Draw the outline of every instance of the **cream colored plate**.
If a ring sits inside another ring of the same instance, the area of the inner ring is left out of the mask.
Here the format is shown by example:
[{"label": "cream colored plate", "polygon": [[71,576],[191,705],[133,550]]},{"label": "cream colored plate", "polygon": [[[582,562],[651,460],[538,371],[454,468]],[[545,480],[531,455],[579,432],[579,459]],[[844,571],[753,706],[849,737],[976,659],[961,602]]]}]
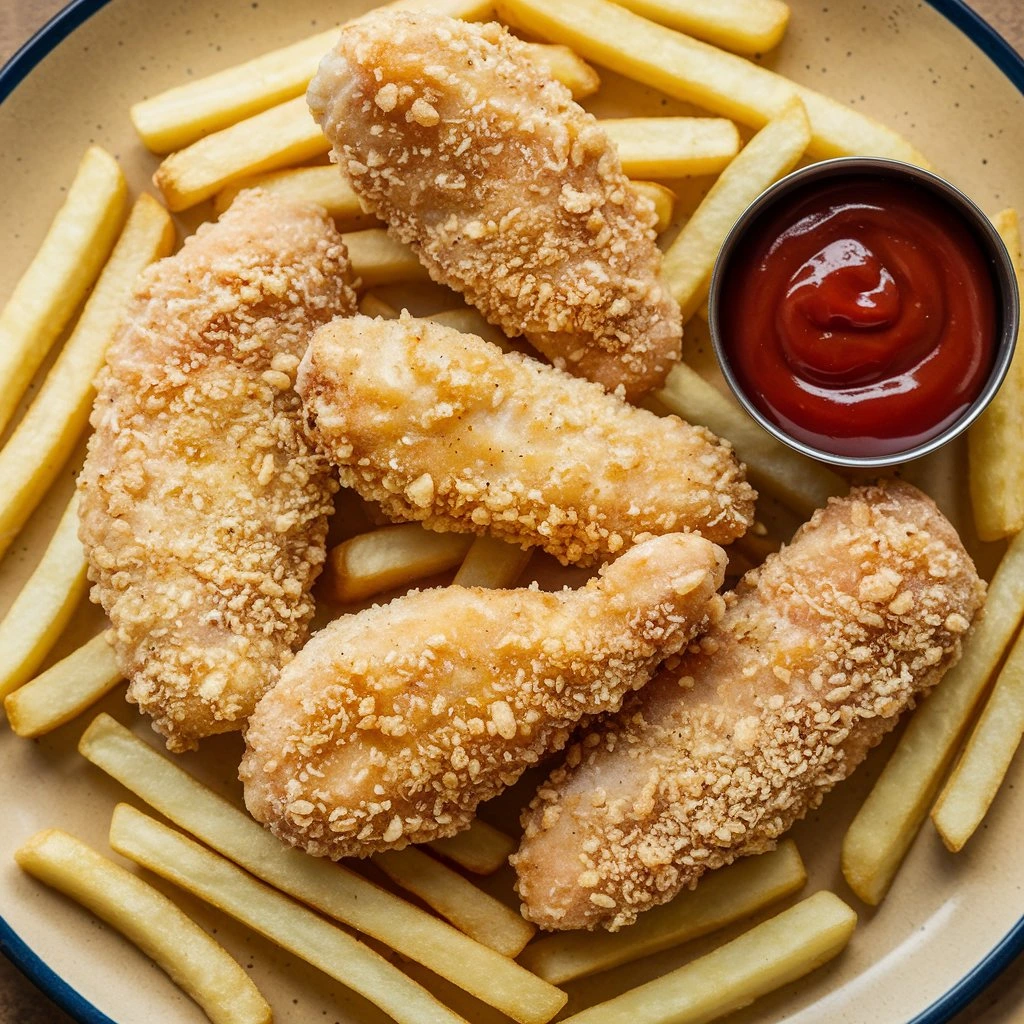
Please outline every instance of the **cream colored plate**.
[{"label": "cream colored plate", "polygon": [[[6,249],[0,272],[0,296],[7,294],[41,238],[86,144],[100,142],[118,156],[136,190],[145,188],[156,161],[136,141],[126,113],[131,101],[302,37],[361,11],[370,4],[316,0],[169,0],[161,4],[111,0],[54,49],[0,107],[0,233]],[[794,831],[812,876],[806,892],[829,886],[857,908],[862,922],[847,952],[824,969],[735,1016],[736,1021],[860,1024],[905,1021],[922,1011],[979,963],[1015,925],[1023,908],[1017,881],[1024,788],[1009,781],[979,833],[960,856],[949,856],[927,824],[883,906],[875,912],[858,903],[840,878],[838,850],[843,831],[885,757],[879,750],[851,782],[827,799],[824,809]],[[790,33],[768,64],[886,121],[912,138],[938,168],[989,210],[1024,204],[1023,96],[985,55],[934,8],[910,0],[824,3],[794,0]],[[10,859],[13,849],[39,828],[60,825],[105,851],[110,810],[126,793],[76,755],[75,742],[89,716],[36,743],[19,740],[0,724],[0,773],[4,803],[0,845],[0,897],[3,915],[18,936],[89,1002],[117,1021],[202,1021],[202,1013],[134,948],[75,906],[21,874]],[[168,891],[246,965],[271,1002],[279,1022],[372,1022],[384,1019],[376,1010],[317,972],[169,887]],[[69,492],[77,462],[69,466],[35,520],[0,566],[0,614],[31,569]],[[573,986],[570,1009],[649,979],[722,939],[718,935],[704,945],[666,953]],[[606,73],[604,89],[591,105],[599,113],[672,113],[684,107]],[[201,754],[182,758],[186,767],[237,798],[240,788],[234,778],[242,743],[235,737],[207,742]],[[98,628],[96,612],[85,608],[52,657],[62,656]],[[503,1019],[438,983],[436,990],[475,1022]],[[103,707],[156,742],[118,692]],[[951,479],[945,489],[953,501],[962,496],[963,480]],[[987,570],[997,552],[978,552]],[[504,875],[499,884],[510,895],[510,878]]]}]

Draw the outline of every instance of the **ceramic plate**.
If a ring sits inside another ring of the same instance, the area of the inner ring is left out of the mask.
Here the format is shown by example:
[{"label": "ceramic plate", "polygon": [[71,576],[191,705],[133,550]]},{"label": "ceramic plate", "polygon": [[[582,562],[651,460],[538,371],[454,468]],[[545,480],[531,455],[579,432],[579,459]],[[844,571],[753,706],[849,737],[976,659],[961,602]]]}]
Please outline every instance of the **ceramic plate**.
[{"label": "ceramic plate", "polygon": [[[316,32],[363,10],[369,3],[312,0],[167,0],[159,4],[125,0],[79,0],[13,60],[0,81],[0,233],[7,253],[0,267],[0,295],[6,295],[39,243],[85,146],[102,143],[119,158],[135,190],[145,189],[156,162],[134,137],[126,112],[132,101]],[[887,899],[877,911],[860,904],[841,880],[838,852],[843,831],[883,764],[890,742],[793,833],[811,874],[804,895],[828,887],[855,906],[862,921],[847,951],[831,964],[730,1019],[737,1021],[850,1024],[913,1021],[937,1024],[961,1007],[1024,945],[1019,867],[1020,822],[1024,819],[1024,787],[1008,781],[979,833],[958,857],[946,853],[930,825],[925,825]],[[1011,204],[1024,210],[1024,94],[1024,64],[956,0],[861,0],[857,3],[792,0],[792,23],[785,42],[765,63],[889,123],[912,139],[940,170],[991,212]],[[0,776],[5,805],[0,840],[0,897],[3,949],[66,1009],[83,1021],[203,1021],[202,1012],[136,949],[77,907],[19,872],[10,853],[39,828],[59,825],[104,851],[111,807],[127,794],[77,755],[75,745],[88,715],[37,742],[21,741],[0,724]],[[383,1022],[382,1014],[344,988],[169,886],[170,894],[241,961],[267,996],[281,1022]],[[71,489],[80,451],[0,567],[0,615],[36,562]],[[570,1010],[656,976],[749,926],[749,921],[705,942],[665,953],[571,986]],[[184,766],[236,800],[241,790],[234,776],[242,744],[237,736],[207,740],[201,753],[181,758]],[[601,114],[676,112],[687,108],[608,73],[591,107]],[[943,456],[951,475],[938,483],[949,513],[964,523],[960,452]],[[60,658],[96,631],[100,616],[85,605],[51,657]],[[498,1021],[500,1016],[409,967],[472,1021]],[[118,691],[101,705],[155,744],[157,740]],[[684,211],[708,184],[700,181],[680,184]],[[983,550],[966,537],[983,570],[989,573],[999,550]],[[687,339],[688,357],[700,360],[699,333]],[[504,873],[491,884],[511,897],[511,877]],[[488,809],[493,821],[508,811]]]}]

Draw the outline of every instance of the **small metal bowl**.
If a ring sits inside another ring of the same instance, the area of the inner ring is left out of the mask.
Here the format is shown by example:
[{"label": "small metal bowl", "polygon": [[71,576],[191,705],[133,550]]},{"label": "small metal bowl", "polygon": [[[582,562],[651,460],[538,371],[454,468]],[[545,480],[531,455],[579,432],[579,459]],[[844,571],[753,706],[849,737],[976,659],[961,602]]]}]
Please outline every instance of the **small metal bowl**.
[{"label": "small metal bowl", "polygon": [[[763,192],[734,224],[718,256],[710,284],[708,316],[712,342],[723,375],[743,408],[769,433],[798,452],[833,465],[862,469],[890,466],[916,459],[939,449],[965,431],[975,421],[995,395],[1004,380],[1012,358],[1020,319],[1020,302],[1013,263],[994,226],[974,202],[949,182],[917,166],[889,159],[853,157],[823,161],[791,173]],[[992,365],[983,390],[961,416],[936,435],[908,449],[892,453],[861,456],[835,453],[815,447],[795,438],[765,416],[750,399],[730,365],[722,337],[720,311],[724,284],[730,272],[730,261],[756,223],[773,212],[780,201],[809,186],[830,184],[845,177],[864,177],[870,175],[879,180],[890,180],[923,188],[958,213],[974,233],[989,266],[995,290],[997,334]]]}]

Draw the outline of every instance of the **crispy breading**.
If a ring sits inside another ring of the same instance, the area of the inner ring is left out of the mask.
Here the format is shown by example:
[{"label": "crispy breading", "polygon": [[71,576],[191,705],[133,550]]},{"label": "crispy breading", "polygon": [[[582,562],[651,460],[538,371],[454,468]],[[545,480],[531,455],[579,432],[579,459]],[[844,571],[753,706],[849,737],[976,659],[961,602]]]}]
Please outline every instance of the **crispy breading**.
[{"label": "crispy breading", "polygon": [[720,548],[694,535],[676,534],[639,543],[579,591],[500,590],[454,587],[412,593],[389,604],[337,619],[311,639],[256,708],[246,733],[247,750],[240,769],[248,810],[282,839],[317,856],[362,855],[454,834],[471,823],[478,803],[497,794],[549,751],[559,749],[583,716],[618,708],[625,694],[646,682],[663,656],[677,651],[722,613],[723,601],[716,591],[724,576],[725,554]]},{"label": "crispy breading", "polygon": [[655,241],[653,205],[630,188],[614,146],[594,118],[574,102],[567,88],[536,68],[523,43],[498,24],[472,24],[433,14],[379,11],[344,27],[337,48],[324,58],[307,94],[310,108],[332,144],[333,155],[368,208],[388,223],[391,234],[412,246],[434,280],[453,287],[510,336],[524,335],[558,366],[634,398],[661,384],[679,354],[682,330],[679,308],[659,279],[661,257]]},{"label": "crispy breading", "polygon": [[195,747],[199,737],[239,728],[305,636],[314,605],[309,590],[323,564],[327,520],[336,486],[328,465],[305,438],[293,377],[313,329],[337,314],[354,311],[355,295],[346,283],[348,260],[342,241],[322,209],[256,192],[242,193],[217,224],[202,226],[177,255],[161,261],[142,274],[131,306],[98,379],[88,456],[81,478],[81,536],[89,561],[92,596],[111,616],[115,652],[130,682],[128,697],[149,714],[173,751]]},{"label": "crispy breading", "polygon": [[928,691],[959,657],[963,637],[984,600],[984,586],[957,535],[929,498],[907,484],[859,488],[816,513],[788,546],[745,577],[721,622],[679,658],[673,659],[633,702],[571,749],[524,814],[525,837],[513,859],[525,916],[545,928],[618,927],[633,922],[638,912],[671,899],[682,888],[693,887],[704,872],[773,847],[776,839],[852,772],[904,711]]},{"label": "crispy breading", "polygon": [[752,524],[754,495],[730,449],[704,429],[633,407],[595,385],[448,327],[404,315],[398,320],[375,320],[362,316],[333,322],[315,333],[295,383],[303,399],[310,433],[340,468],[342,483],[379,505],[391,519],[421,521],[428,529],[492,534],[525,546],[540,546],[566,563],[591,564],[623,551],[641,534],[695,531],[718,543],[728,543]]}]

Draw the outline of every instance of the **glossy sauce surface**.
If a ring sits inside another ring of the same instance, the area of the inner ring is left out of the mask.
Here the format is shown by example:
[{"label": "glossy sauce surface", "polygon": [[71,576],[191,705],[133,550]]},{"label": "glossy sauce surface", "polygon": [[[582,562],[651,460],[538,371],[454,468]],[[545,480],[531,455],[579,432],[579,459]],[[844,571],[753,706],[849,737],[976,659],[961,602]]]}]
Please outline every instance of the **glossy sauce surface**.
[{"label": "glossy sauce surface", "polygon": [[925,442],[961,416],[982,390],[993,361],[998,323],[995,286],[990,266],[970,226],[953,210],[921,186],[857,176],[805,187],[783,198],[755,224],[733,252],[723,280],[719,309],[722,347],[741,388],[765,416],[800,441],[841,456],[893,455]]}]

